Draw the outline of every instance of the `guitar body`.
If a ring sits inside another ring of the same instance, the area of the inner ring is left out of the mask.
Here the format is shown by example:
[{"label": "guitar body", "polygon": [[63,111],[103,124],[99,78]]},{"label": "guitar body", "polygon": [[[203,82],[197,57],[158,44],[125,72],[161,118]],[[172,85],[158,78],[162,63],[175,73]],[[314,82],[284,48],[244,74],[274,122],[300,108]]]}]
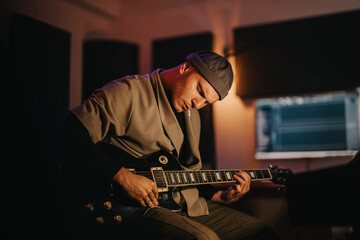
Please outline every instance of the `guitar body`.
[{"label": "guitar body", "polygon": [[[135,174],[140,174],[152,180],[154,179],[153,174],[154,169],[171,170],[178,170],[183,171],[182,167],[176,159],[172,155],[164,151],[160,151],[153,154],[146,156],[142,158],[135,158],[131,159],[127,158],[126,160],[122,162],[127,169],[131,172]],[[159,196],[158,200],[159,206],[170,209],[174,211],[179,211],[183,208],[175,202],[173,196],[177,190],[176,187],[169,187],[165,190],[161,190],[161,186],[157,184],[159,192]],[[118,202],[122,202],[127,205],[131,203],[128,201],[123,202],[122,199],[124,199],[124,195],[119,185],[114,182],[112,185],[113,191],[112,198]]]},{"label": "guitar body", "polygon": [[[67,171],[65,175],[69,197],[70,196],[72,208],[82,225],[97,225],[110,226],[121,223],[121,225],[136,223],[146,212],[149,209],[141,206],[129,198],[119,185],[115,182],[108,184],[99,184],[92,181],[85,182],[83,177],[73,173],[72,171]],[[113,147],[106,147],[104,153],[114,159],[121,162],[121,164],[131,172],[135,174],[140,173],[145,173],[144,176],[153,180],[152,169],[175,170],[183,170],[178,161],[170,154],[162,151],[140,158],[136,158],[124,152]],[[166,190],[159,188],[159,199],[158,197],[159,207],[169,208],[174,211],[179,211],[183,208],[176,203],[173,197],[173,193],[177,191],[176,187],[167,187]]]}]

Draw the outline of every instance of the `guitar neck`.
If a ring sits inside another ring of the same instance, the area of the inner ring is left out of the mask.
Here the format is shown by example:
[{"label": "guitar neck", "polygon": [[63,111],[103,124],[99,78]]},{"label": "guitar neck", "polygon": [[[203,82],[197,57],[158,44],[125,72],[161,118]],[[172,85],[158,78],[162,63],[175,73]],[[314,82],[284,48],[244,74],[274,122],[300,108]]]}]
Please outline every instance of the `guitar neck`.
[{"label": "guitar neck", "polygon": [[[234,175],[240,171],[240,170],[202,170],[200,171],[164,171],[164,175],[166,179],[168,187],[186,186],[193,185],[211,184],[226,183],[236,182]],[[271,173],[269,169],[265,169],[263,170],[241,170],[248,173],[251,178],[251,181],[268,180],[272,179]]]}]

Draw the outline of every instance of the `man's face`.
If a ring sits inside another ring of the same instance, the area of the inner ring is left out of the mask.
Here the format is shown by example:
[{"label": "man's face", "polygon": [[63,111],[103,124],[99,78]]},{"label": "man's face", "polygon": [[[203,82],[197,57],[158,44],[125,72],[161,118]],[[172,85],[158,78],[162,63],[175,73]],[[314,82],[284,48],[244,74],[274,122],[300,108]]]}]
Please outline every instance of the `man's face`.
[{"label": "man's face", "polygon": [[186,111],[190,109],[200,109],[208,104],[211,104],[219,100],[219,95],[215,90],[198,72],[193,66],[189,65],[186,67],[182,68],[177,76],[173,81],[172,88],[172,96],[173,106],[177,112]]}]

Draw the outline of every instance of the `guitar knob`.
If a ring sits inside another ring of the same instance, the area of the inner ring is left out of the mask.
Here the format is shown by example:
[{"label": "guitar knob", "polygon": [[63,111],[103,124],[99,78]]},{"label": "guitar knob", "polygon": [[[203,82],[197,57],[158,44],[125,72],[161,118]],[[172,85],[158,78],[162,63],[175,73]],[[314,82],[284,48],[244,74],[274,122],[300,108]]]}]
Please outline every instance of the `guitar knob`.
[{"label": "guitar knob", "polygon": [[95,217],[95,222],[100,225],[103,225],[104,224],[104,220],[103,217],[97,217],[96,219]]},{"label": "guitar knob", "polygon": [[168,199],[169,198],[167,193],[161,193],[163,194],[159,194],[159,196],[158,200],[161,201],[167,201]]},{"label": "guitar knob", "polygon": [[119,215],[115,215],[117,216],[114,216],[115,223],[119,224],[120,223],[122,222],[122,217]]},{"label": "guitar knob", "polygon": [[89,212],[93,212],[94,210],[94,205],[90,203],[86,204],[84,206]]},{"label": "guitar knob", "polygon": [[164,165],[168,163],[168,158],[165,156],[161,155],[159,158],[159,162]]},{"label": "guitar knob", "polygon": [[103,205],[106,210],[110,210],[112,207],[112,203],[109,201],[107,201],[103,203]]}]

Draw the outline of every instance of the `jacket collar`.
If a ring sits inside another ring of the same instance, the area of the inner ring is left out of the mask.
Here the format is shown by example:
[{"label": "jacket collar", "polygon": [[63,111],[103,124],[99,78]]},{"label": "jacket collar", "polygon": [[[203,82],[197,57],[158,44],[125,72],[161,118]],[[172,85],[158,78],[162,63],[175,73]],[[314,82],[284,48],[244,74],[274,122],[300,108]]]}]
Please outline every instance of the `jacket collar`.
[{"label": "jacket collar", "polygon": [[[158,69],[150,74],[150,76],[158,106],[161,120],[165,131],[170,140],[175,148],[177,157],[179,156],[180,150],[183,143],[185,144],[183,151],[185,151],[184,155],[185,159],[180,159],[181,164],[185,167],[195,170],[199,170],[201,166],[200,154],[198,146],[199,140],[196,136],[194,132],[194,121],[198,120],[200,121],[198,112],[193,110],[192,110],[190,116],[187,112],[182,113],[185,115],[186,135],[187,139],[184,142],[184,135],[178,122],[171,106],[169,102],[161,81],[160,74],[161,69]],[[193,118],[192,113],[196,119],[191,119]],[[198,127],[200,128],[200,124]]]},{"label": "jacket collar", "polygon": [[150,74],[150,78],[153,86],[155,97],[157,101],[160,116],[162,124],[164,128],[165,132],[171,141],[176,150],[177,158],[179,155],[180,149],[184,139],[183,133],[170,104],[168,100],[160,78],[160,73],[161,69],[157,69]]}]

